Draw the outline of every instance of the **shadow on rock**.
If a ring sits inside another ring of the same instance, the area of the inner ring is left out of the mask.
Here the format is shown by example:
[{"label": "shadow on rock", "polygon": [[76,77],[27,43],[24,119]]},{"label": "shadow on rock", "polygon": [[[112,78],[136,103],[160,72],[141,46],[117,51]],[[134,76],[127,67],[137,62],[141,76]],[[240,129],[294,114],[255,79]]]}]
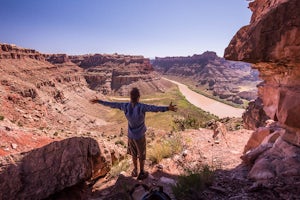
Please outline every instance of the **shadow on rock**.
[{"label": "shadow on rock", "polygon": [[97,141],[91,138],[75,137],[59,141],[56,141],[40,148],[27,152],[0,157],[0,199],[44,199],[66,188],[82,183],[87,180],[104,175],[109,171],[110,167],[101,152]]}]

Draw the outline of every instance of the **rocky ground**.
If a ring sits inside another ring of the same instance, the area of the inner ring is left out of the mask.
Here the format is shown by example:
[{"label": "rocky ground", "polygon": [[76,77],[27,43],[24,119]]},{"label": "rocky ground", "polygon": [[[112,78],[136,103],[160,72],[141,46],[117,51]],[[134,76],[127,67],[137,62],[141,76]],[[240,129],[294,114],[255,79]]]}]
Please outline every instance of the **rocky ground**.
[{"label": "rocky ground", "polygon": [[[117,156],[123,163],[123,167],[112,168],[111,172],[95,180],[85,182],[64,190],[63,191],[48,198],[49,200],[80,199],[89,199],[93,200],[108,199],[130,199],[129,192],[134,188],[136,184],[144,184],[151,188],[156,188],[160,186],[172,199],[176,199],[172,189],[180,177],[185,173],[187,169],[193,170],[198,169],[204,165],[209,165],[213,167],[215,171],[212,184],[203,191],[190,191],[190,195],[186,199],[289,199],[299,199],[299,192],[300,180],[295,179],[291,182],[284,181],[277,178],[264,182],[254,182],[248,178],[249,167],[242,163],[240,156],[243,154],[244,148],[253,131],[244,129],[233,131],[229,131],[224,134],[220,134],[217,138],[213,138],[214,131],[210,129],[201,129],[197,130],[187,130],[180,133],[183,150],[167,158],[163,159],[158,163],[154,163],[148,158],[145,167],[150,174],[147,179],[140,181],[135,178],[131,177],[132,165],[129,157],[124,157],[126,151],[120,151],[123,156]],[[39,147],[54,140],[50,138],[37,136],[37,134],[30,134],[30,130],[26,130],[22,132],[18,126],[10,125],[7,124],[0,129],[1,137],[1,155],[4,155],[28,150]],[[159,138],[171,139],[175,135],[163,131],[150,129],[147,137],[151,144]],[[137,200],[146,193],[143,187],[139,186],[134,191],[133,195]],[[105,135],[103,141],[109,141]],[[120,139],[120,135],[115,136]],[[121,138],[125,141],[125,136]]]},{"label": "rocky ground", "polygon": [[[156,188],[161,185],[164,191],[173,199],[176,199],[171,188],[177,183],[179,177],[184,174],[186,169],[196,169],[206,164],[212,166],[216,169],[213,181],[211,185],[203,191],[190,191],[190,196],[186,196],[186,199],[232,199],[230,200],[240,199],[300,199],[298,189],[300,185],[299,179],[292,182],[283,181],[278,178],[267,181],[255,182],[249,179],[247,175],[249,171],[249,167],[242,163],[240,157],[249,138],[252,132],[244,129],[236,131],[230,131],[225,135],[220,135],[218,140],[212,139],[213,131],[208,129],[202,129],[198,130],[189,130],[181,133],[184,148],[181,152],[163,160],[157,164],[153,164],[148,160],[146,167],[150,174],[148,178],[141,182],[130,176],[131,166],[126,171],[122,171],[119,175],[114,178],[108,179],[101,179],[87,187],[89,191],[84,193],[88,199],[98,200],[103,199],[129,199],[130,196],[128,192],[137,184],[145,184],[151,188]],[[138,199],[146,193],[140,185],[133,194],[134,198]]]},{"label": "rocky ground", "polygon": [[[203,193],[197,192],[202,197],[194,197],[197,199],[201,198],[206,199],[223,199],[229,196],[234,196],[243,195],[243,189],[239,190],[239,186],[250,187],[252,183],[246,177],[246,173],[247,169],[241,166],[241,161],[240,156],[242,155],[243,149],[252,131],[243,129],[236,131],[230,131],[225,135],[220,135],[218,140],[213,139],[213,131],[208,129],[202,129],[198,130],[188,130],[180,133],[182,140],[183,147],[182,151],[169,158],[162,159],[158,164],[154,164],[148,159],[146,163],[146,168],[150,174],[147,179],[140,181],[130,175],[132,168],[132,164],[129,158],[129,167],[124,171],[120,171],[120,174],[111,179],[109,175],[92,183],[87,183],[82,192],[75,189],[78,195],[82,197],[82,195],[89,199],[129,199],[129,192],[137,184],[145,184],[150,187],[154,188],[162,185],[165,192],[175,200],[172,188],[177,181],[179,176],[185,173],[187,169],[194,170],[199,168],[204,165],[209,165],[217,169],[216,174],[215,181],[211,187]],[[59,195],[51,199],[63,199],[69,194],[67,190]],[[136,189],[137,193],[143,194],[141,186]],[[173,137],[171,134],[165,137]],[[74,189],[70,191],[74,195]],[[148,136],[148,141],[152,138]]]}]

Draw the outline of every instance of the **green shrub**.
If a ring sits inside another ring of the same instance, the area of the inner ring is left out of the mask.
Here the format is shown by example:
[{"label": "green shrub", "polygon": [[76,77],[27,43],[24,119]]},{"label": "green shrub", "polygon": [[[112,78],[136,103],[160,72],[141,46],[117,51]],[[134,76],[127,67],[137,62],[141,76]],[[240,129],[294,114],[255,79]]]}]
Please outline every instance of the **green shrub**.
[{"label": "green shrub", "polygon": [[173,122],[175,125],[174,129],[176,130],[183,131],[186,129],[198,129],[200,127],[200,123],[197,120],[197,119],[189,115],[187,117],[181,118],[177,118],[173,119]]},{"label": "green shrub", "polygon": [[0,114],[0,121],[3,121],[4,120],[4,116],[1,116]]},{"label": "green shrub", "polygon": [[214,177],[214,171],[210,166],[206,165],[198,169],[189,170],[185,175],[179,176],[178,180],[176,185],[172,187],[173,192],[177,200],[178,199],[201,199],[201,194],[205,189],[211,185],[212,185]]}]

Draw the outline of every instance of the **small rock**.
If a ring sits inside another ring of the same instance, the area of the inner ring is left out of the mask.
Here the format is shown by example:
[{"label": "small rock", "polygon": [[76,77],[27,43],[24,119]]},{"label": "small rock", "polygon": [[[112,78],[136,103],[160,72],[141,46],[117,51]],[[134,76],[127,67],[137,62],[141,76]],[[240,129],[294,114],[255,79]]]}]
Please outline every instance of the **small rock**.
[{"label": "small rock", "polygon": [[126,176],[128,174],[124,171],[122,171],[121,170],[120,175]]},{"label": "small rock", "polygon": [[12,129],[6,126],[5,127],[6,132],[7,131],[11,131]]},{"label": "small rock", "polygon": [[178,155],[176,155],[172,158],[176,161],[180,160],[180,156]]},{"label": "small rock", "polygon": [[19,146],[17,144],[13,143],[11,145],[12,149],[15,149]]},{"label": "small rock", "polygon": [[187,156],[188,152],[188,150],[184,150],[182,153],[182,156],[185,157]]},{"label": "small rock", "polygon": [[158,164],[156,167],[159,169],[157,170],[163,170],[164,166],[162,164]]}]

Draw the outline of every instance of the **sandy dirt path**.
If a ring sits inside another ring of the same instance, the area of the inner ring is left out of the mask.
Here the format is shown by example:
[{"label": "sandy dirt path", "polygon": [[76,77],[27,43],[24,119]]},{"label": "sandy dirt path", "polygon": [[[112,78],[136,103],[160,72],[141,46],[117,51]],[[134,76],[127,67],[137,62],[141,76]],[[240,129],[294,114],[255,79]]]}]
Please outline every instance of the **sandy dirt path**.
[{"label": "sandy dirt path", "polygon": [[205,111],[209,112],[221,118],[228,117],[242,117],[242,115],[245,110],[243,109],[236,108],[228,105],[209,98],[195,92],[191,90],[185,85],[181,83],[180,83],[166,78],[162,78],[169,81],[177,85],[178,85],[180,91],[190,103],[200,108]]}]

